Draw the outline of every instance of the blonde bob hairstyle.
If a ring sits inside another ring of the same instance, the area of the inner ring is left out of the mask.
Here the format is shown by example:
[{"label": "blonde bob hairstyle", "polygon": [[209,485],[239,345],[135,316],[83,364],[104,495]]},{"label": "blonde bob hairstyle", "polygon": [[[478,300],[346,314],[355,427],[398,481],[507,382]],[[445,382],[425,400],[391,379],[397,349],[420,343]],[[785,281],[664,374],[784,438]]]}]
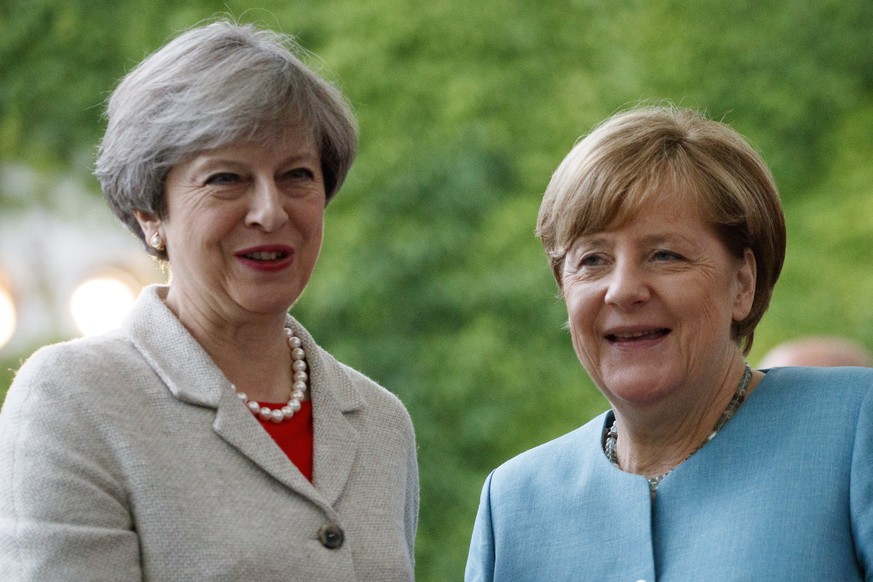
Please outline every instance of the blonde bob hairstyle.
[{"label": "blonde bob hairstyle", "polygon": [[626,223],[648,202],[695,204],[710,222],[714,231],[732,255],[742,259],[745,249],[751,249],[756,261],[756,287],[751,311],[745,319],[733,323],[732,336],[746,355],[751,348],[755,329],[767,309],[784,261],[786,241],[785,221],[777,188],[770,171],[759,154],[742,136],[725,124],[708,119],[693,110],[666,105],[640,107],[614,115],[596,127],[575,145],[553,174],[541,202],[536,231],[543,244],[560,289],[566,252],[577,238]]},{"label": "blonde bob hairstyle", "polygon": [[108,100],[106,128],[94,170],[111,210],[143,243],[148,253],[167,261],[166,251],[156,251],[146,243],[133,211],[138,210],[166,218],[164,186],[167,173],[174,166],[204,152],[242,141],[277,141],[293,130],[317,143],[325,184],[327,202],[339,190],[354,160],[357,147],[357,124],[351,109],[341,92],[302,62],[303,49],[291,37],[272,31],[222,20],[185,31],[143,61],[125,76]]}]

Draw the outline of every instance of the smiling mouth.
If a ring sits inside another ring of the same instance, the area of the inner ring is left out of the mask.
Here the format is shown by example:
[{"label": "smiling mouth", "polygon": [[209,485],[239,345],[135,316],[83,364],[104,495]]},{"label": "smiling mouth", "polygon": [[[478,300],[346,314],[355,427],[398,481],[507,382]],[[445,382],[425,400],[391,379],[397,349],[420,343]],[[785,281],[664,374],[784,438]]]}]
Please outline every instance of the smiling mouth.
[{"label": "smiling mouth", "polygon": [[243,257],[250,260],[266,262],[280,260],[285,258],[290,255],[285,252],[254,252],[252,253],[244,254]]},{"label": "smiling mouth", "polygon": [[626,342],[655,339],[666,336],[671,330],[664,328],[634,332],[623,332],[612,334],[608,334],[605,336],[608,341],[617,343]]}]

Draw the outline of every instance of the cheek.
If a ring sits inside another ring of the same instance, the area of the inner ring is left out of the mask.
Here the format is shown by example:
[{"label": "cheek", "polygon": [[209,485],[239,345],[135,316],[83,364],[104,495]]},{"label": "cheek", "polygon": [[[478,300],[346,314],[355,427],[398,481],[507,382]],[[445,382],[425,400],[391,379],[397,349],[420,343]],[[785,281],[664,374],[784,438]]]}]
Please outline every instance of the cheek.
[{"label": "cheek", "polygon": [[576,353],[583,362],[584,363],[585,358],[583,357],[585,353],[584,347],[586,343],[584,340],[584,335],[579,326],[571,320],[569,322],[569,328],[572,344]]},{"label": "cheek", "polygon": [[296,214],[297,217],[295,221],[297,228],[302,234],[308,238],[321,238],[323,235],[324,219],[324,207],[312,205],[302,210]]},{"label": "cheek", "polygon": [[581,323],[587,321],[590,323],[596,315],[600,307],[599,303],[603,302],[603,293],[599,286],[589,283],[564,279],[563,295],[569,318]]},{"label": "cheek", "polygon": [[313,268],[318,259],[322,249],[324,235],[323,212],[314,211],[300,215],[295,226],[301,257]]},{"label": "cheek", "polygon": [[321,217],[313,218],[313,222],[309,226],[309,230],[304,232],[304,234],[307,239],[316,249],[320,249],[324,235],[323,223]]},{"label": "cheek", "polygon": [[735,298],[728,293],[716,293],[710,288],[708,293],[702,293],[698,296],[699,308],[695,314],[692,310],[688,310],[688,316],[697,321],[698,333],[705,337],[717,337],[730,336],[733,319],[733,315],[737,311],[733,309]]},{"label": "cheek", "polygon": [[593,326],[593,318],[596,313],[595,306],[590,301],[586,301],[584,296],[577,293],[572,293],[565,296],[568,318],[568,326],[573,344],[580,356],[586,344],[586,339],[590,337]]},{"label": "cheek", "polygon": [[211,207],[204,207],[183,213],[180,221],[184,224],[185,238],[193,244],[208,246],[219,244],[224,241],[232,231],[238,227],[242,220],[240,211],[231,208]]}]

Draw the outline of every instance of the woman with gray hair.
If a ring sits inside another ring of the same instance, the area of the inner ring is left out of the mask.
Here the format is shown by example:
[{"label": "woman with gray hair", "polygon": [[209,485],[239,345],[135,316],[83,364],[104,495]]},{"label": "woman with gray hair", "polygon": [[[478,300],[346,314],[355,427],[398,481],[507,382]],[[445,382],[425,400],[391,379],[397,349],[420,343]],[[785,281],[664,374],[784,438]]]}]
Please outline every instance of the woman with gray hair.
[{"label": "woman with gray hair", "polygon": [[524,453],[492,471],[484,486],[466,568],[466,581],[529,581],[872,580],[873,568],[873,370],[858,368],[752,370],[745,360],[782,268],[786,241],[784,217],[775,183],[759,154],[734,129],[687,109],[656,105],[619,113],[594,129],[572,149],[554,173],[541,203],[537,229],[568,312],[571,341],[583,366],[612,408],[571,433]]},{"label": "woman with gray hair", "polygon": [[289,37],[223,20],[182,33],[123,78],[108,103],[108,123],[95,170],[112,211],[171,272],[170,284],[146,287],[120,331],[42,348],[21,366],[0,415],[0,580],[411,580],[419,498],[415,439],[409,416],[396,396],[330,356],[288,312],[307,286],[321,249],[325,206],[341,187],[356,154],[357,125],[344,97],[294,55],[299,49]]}]

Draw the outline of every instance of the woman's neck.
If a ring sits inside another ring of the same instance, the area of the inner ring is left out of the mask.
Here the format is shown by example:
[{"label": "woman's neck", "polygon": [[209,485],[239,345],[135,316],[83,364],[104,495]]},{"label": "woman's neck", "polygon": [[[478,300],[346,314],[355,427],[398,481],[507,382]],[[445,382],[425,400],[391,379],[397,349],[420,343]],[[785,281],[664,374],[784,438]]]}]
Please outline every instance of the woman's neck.
[{"label": "woman's neck", "polygon": [[290,351],[284,331],[286,316],[282,313],[270,316],[256,315],[241,321],[232,321],[224,315],[195,304],[186,308],[167,300],[167,305],[189,332],[194,337],[237,390],[246,393],[251,399],[266,402],[282,402],[288,399],[293,381],[292,376]]},{"label": "woman's neck", "polygon": [[[736,395],[744,373],[744,363],[742,367],[732,365],[729,370],[715,388],[700,394],[699,398],[687,403],[665,402],[648,410],[623,410],[615,406],[617,437],[616,444],[616,457],[619,465],[624,471],[649,477],[660,476],[676,467],[693,454],[706,442]],[[748,395],[764,374],[754,371],[744,390],[744,397]]]}]

